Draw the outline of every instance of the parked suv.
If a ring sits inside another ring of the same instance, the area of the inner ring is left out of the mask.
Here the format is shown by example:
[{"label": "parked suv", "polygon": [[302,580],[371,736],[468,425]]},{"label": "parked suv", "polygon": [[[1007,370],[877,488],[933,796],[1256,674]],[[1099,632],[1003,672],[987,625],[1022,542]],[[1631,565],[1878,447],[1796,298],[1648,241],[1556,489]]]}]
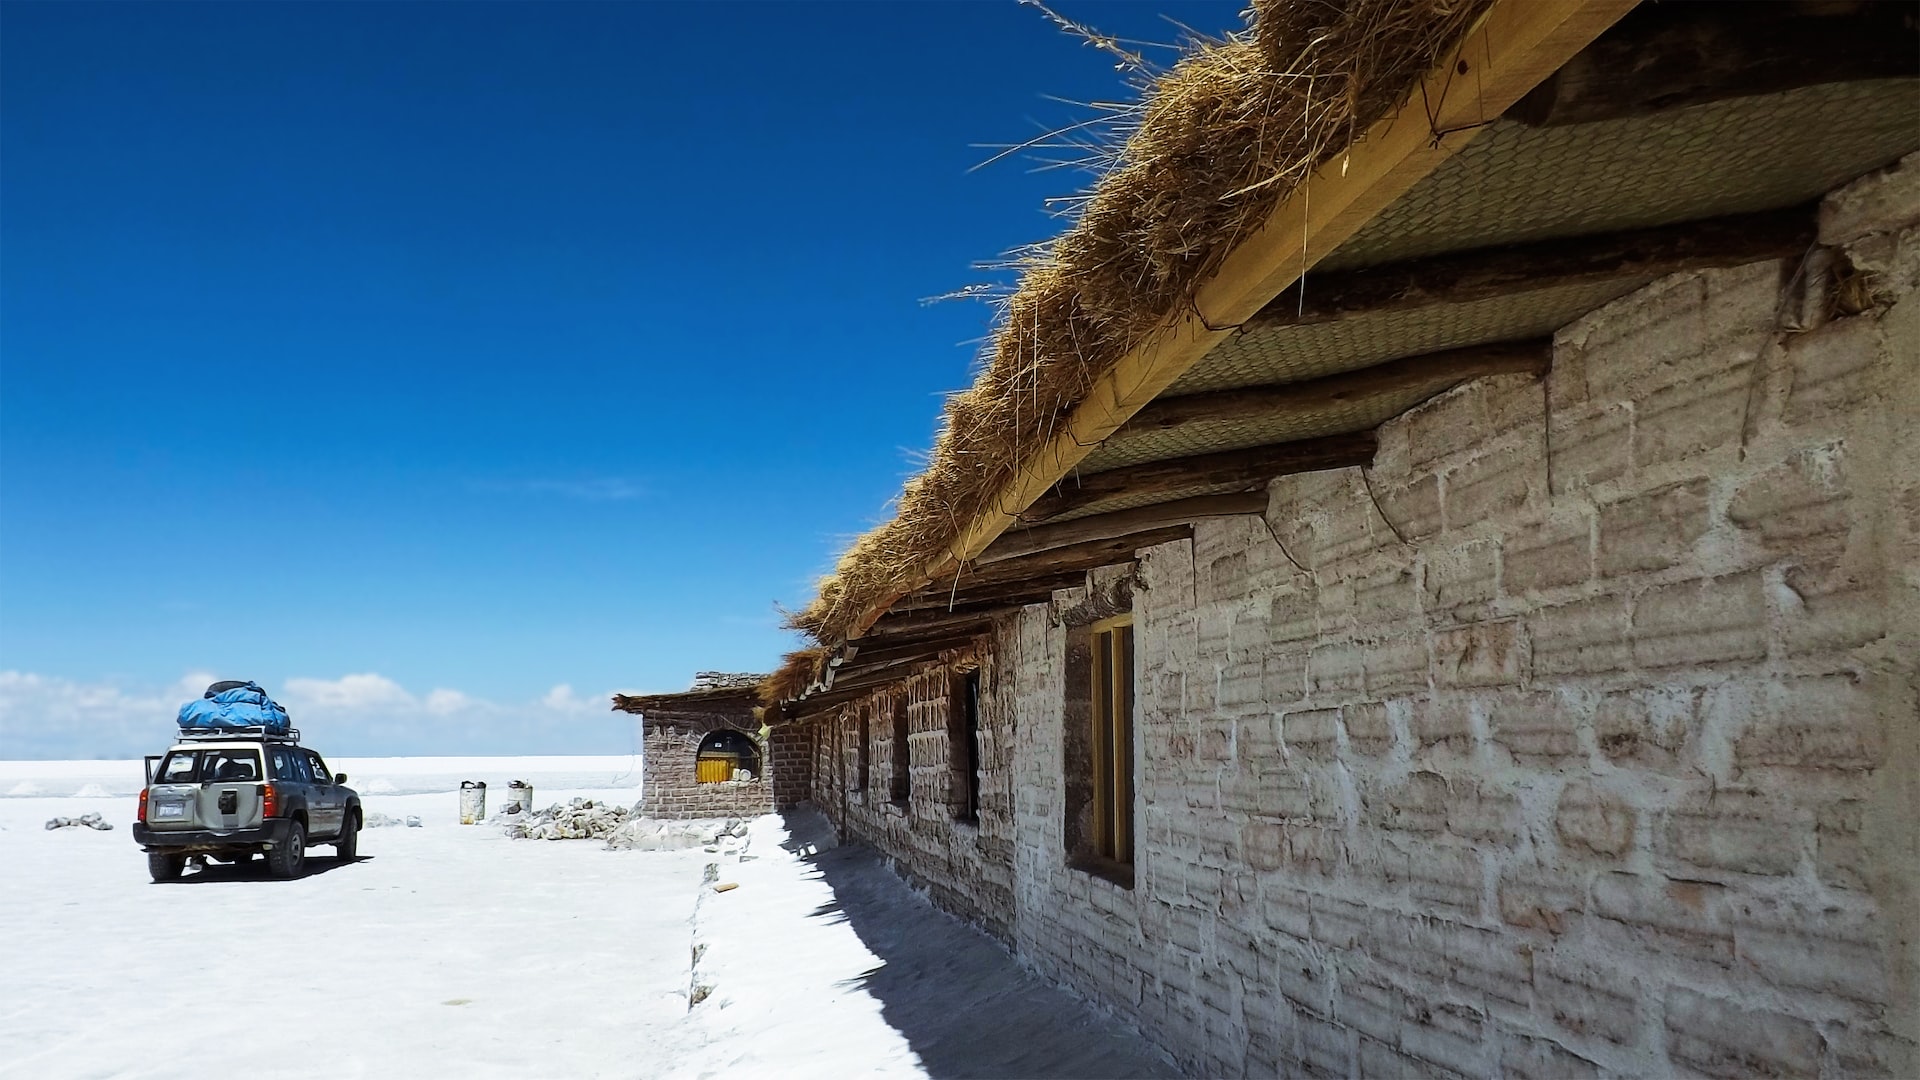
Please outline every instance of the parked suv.
[{"label": "parked suv", "polygon": [[270,873],[281,878],[298,877],[304,870],[307,846],[331,843],[342,863],[354,860],[363,817],[358,793],[346,786],[346,774],[331,775],[319,754],[298,744],[298,731],[276,736],[259,729],[184,734],[165,755],[147,757],[147,785],[141,792],[133,837],[147,853],[150,874],[155,883],[179,879],[190,857],[209,857],[221,862],[244,863],[264,853]]}]

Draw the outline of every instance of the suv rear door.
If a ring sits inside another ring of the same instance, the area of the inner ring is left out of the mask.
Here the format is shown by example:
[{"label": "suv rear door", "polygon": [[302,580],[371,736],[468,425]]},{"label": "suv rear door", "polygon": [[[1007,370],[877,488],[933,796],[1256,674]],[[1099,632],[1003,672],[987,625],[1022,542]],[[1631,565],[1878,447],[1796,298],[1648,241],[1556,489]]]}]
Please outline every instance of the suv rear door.
[{"label": "suv rear door", "polygon": [[261,788],[264,775],[258,746],[177,747],[164,758],[149,792],[148,825],[155,830],[200,829],[227,831],[258,826],[262,820],[263,804]]}]

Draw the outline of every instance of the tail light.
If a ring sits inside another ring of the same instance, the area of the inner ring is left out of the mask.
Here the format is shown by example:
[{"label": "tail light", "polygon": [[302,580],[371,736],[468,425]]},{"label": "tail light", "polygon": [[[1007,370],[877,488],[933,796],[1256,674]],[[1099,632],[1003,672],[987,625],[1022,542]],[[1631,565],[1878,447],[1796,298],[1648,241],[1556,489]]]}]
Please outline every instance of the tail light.
[{"label": "tail light", "polygon": [[149,789],[143,788],[139,794],[137,817],[137,822],[143,823],[147,822],[148,810]]},{"label": "tail light", "polygon": [[263,786],[262,792],[263,804],[263,816],[269,818],[278,817],[278,794],[273,784],[268,783]]}]

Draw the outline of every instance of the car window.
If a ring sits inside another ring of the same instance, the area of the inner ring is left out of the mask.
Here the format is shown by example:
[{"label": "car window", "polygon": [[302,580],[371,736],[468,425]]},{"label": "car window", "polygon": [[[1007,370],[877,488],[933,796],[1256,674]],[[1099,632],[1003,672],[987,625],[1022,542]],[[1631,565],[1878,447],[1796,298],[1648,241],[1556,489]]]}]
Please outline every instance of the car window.
[{"label": "car window", "polygon": [[155,783],[191,783],[197,781],[200,762],[200,755],[198,751],[174,751],[167,754],[155,777]]},{"label": "car window", "polygon": [[324,761],[315,753],[309,751],[307,756],[316,781],[322,783],[332,783],[332,774],[328,772]]},{"label": "car window", "polygon": [[274,779],[290,781],[298,779],[298,775],[291,761],[291,756],[285,748],[269,748],[268,757],[271,775]]},{"label": "car window", "polygon": [[259,780],[262,776],[259,752],[251,749],[239,750],[218,749],[202,751],[201,780],[206,781],[223,781],[238,782]]}]

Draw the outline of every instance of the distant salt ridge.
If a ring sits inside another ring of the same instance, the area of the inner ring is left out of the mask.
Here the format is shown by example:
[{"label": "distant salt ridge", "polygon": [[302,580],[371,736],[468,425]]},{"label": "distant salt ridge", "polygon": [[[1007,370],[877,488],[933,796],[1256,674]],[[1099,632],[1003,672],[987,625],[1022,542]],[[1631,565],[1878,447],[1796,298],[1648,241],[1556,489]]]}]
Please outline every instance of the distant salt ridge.
[{"label": "distant salt ridge", "polygon": [[[463,780],[483,781],[504,799],[506,785],[513,780],[527,781],[540,791],[639,787],[639,758],[622,756],[582,756],[329,758],[331,768],[349,775],[349,784],[364,795],[426,794],[456,790]],[[137,795],[144,783],[144,765],[138,760],[32,761],[0,760],[0,798],[125,797]]]}]

